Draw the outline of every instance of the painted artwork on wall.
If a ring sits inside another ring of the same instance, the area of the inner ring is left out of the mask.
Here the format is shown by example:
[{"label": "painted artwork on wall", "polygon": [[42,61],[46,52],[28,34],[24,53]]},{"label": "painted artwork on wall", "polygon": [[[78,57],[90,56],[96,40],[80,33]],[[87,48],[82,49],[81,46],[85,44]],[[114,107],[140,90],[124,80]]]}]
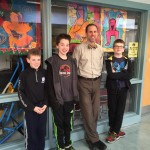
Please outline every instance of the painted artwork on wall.
[{"label": "painted artwork on wall", "polygon": [[1,0],[0,5],[0,54],[5,54],[3,53],[12,54],[22,54],[26,53],[29,49],[37,47],[40,48],[41,46],[41,40],[40,17],[40,13],[38,13],[40,10],[39,6],[32,4],[27,3],[26,0],[11,0],[13,1],[5,0]]},{"label": "painted artwork on wall", "polygon": [[[99,32],[97,33],[100,33],[100,8],[95,6],[79,5],[75,3],[69,3],[67,13],[68,11],[67,18],[68,16],[67,25],[67,32],[71,37],[71,43],[81,43],[86,41],[86,37],[85,30],[86,26],[90,23],[95,23],[98,27]],[[100,43],[100,34],[98,40],[97,38],[97,43]]]},{"label": "painted artwork on wall", "polygon": [[103,47],[104,51],[110,52],[114,50],[112,49],[113,45],[113,41],[114,42],[116,38],[117,39],[119,38],[125,40],[126,27],[127,13],[126,11],[114,9],[106,8],[102,8],[101,11],[101,46]]}]

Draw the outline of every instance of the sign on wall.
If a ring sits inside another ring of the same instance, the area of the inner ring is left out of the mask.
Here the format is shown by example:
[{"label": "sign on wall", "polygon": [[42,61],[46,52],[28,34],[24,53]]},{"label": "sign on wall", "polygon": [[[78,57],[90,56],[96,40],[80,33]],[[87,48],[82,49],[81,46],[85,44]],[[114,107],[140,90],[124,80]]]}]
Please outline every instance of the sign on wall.
[{"label": "sign on wall", "polygon": [[128,56],[130,58],[136,58],[137,57],[138,47],[138,42],[129,42]]}]

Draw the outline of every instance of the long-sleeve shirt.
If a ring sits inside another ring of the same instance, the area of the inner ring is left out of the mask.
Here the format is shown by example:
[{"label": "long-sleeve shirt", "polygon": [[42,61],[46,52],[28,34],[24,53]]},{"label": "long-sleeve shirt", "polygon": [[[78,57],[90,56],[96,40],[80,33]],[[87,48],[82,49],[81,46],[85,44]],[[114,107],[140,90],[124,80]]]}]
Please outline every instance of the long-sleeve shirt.
[{"label": "long-sleeve shirt", "polygon": [[31,111],[33,111],[36,105],[40,103],[44,104],[42,105],[47,105],[47,101],[46,94],[44,89],[45,85],[45,71],[44,69],[40,69],[36,70],[32,68],[28,67],[30,68],[28,68],[20,74],[19,78],[18,89],[18,96],[22,106],[23,106],[24,110]]},{"label": "long-sleeve shirt", "polygon": [[95,78],[100,76],[101,74],[102,69],[103,65],[103,53],[104,53],[101,47],[99,46],[101,45],[96,44],[97,46],[97,48],[88,49],[88,42],[84,42],[86,43],[79,44],[75,49],[73,54],[73,58],[75,58],[77,62],[77,69],[78,75],[86,78]]}]

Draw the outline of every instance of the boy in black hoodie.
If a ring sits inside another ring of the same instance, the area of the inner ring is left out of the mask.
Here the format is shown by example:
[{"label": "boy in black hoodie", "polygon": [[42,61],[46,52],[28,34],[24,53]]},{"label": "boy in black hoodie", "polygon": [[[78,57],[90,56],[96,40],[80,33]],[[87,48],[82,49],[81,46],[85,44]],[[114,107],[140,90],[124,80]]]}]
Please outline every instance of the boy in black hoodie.
[{"label": "boy in black hoodie", "polygon": [[56,41],[56,47],[58,50],[58,55],[54,55],[46,60],[47,67],[46,76],[46,83],[47,87],[48,99],[49,104],[52,108],[53,113],[54,117],[54,132],[56,137],[58,150],[72,150],[73,148],[71,144],[71,138],[70,136],[72,128],[72,119],[74,103],[73,100],[77,101],[78,100],[77,81],[77,73],[75,60],[68,55],[67,54],[69,50],[69,46],[71,38],[68,34],[61,34],[57,36]]},{"label": "boy in black hoodie", "polygon": [[124,51],[125,43],[122,39],[118,39],[114,41],[113,47],[114,51],[114,55],[110,57],[106,60],[106,64],[107,76],[106,84],[108,96],[108,108],[109,124],[110,128],[108,134],[109,134],[106,140],[108,143],[112,143],[119,139],[120,137],[124,137],[126,133],[120,130],[122,125],[123,117],[124,112],[126,103],[127,95],[128,90],[130,86],[130,80],[132,67],[131,66],[131,61],[121,53],[125,52]]},{"label": "boy in black hoodie", "polygon": [[47,114],[46,111],[47,105],[47,101],[44,90],[45,82],[45,70],[40,67],[41,63],[41,54],[40,50],[34,49],[29,50],[27,60],[28,64],[31,66],[21,73],[19,77],[18,92],[19,99],[23,108],[25,112],[25,130],[26,128],[25,135],[25,148],[28,150],[44,150],[45,145],[46,125]]}]

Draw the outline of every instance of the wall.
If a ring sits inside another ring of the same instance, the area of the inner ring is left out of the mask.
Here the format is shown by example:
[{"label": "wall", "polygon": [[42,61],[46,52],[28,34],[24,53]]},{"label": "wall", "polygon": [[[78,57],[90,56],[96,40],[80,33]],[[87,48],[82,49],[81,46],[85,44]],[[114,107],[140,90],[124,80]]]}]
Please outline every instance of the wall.
[{"label": "wall", "polygon": [[[144,79],[143,94],[142,101],[142,105],[143,107],[146,106],[150,105],[150,97],[149,90],[150,92],[149,88],[150,90],[150,42],[147,42],[146,56],[145,69],[144,76],[143,80]],[[150,4],[150,0],[127,0],[130,1],[142,3]],[[146,41],[150,41],[150,21],[149,22],[148,28],[149,26],[148,33],[148,40]],[[150,20],[150,16],[149,19]]]},{"label": "wall", "polygon": [[[143,95],[143,99],[142,97],[143,101],[142,104],[144,106],[150,105],[150,93],[149,95],[150,91],[150,42],[147,43],[146,58],[145,67],[144,78],[144,82]],[[149,22],[149,26],[148,35],[148,40],[146,41],[150,41],[150,20]]]},{"label": "wall", "polygon": [[142,3],[150,4],[150,0],[127,0],[130,1]]},{"label": "wall", "polygon": [[[145,67],[144,77],[143,80],[144,78],[143,93],[142,100],[142,104],[143,108],[145,106],[149,106],[150,104],[150,96],[149,92],[150,86],[150,43],[148,42],[147,43],[146,55],[145,60],[146,58]],[[150,0],[127,0],[130,1],[137,2],[141,3],[150,4]],[[149,23],[148,28],[149,26],[148,33],[148,39],[147,41],[150,41],[150,20]],[[149,107],[148,108],[149,110]]]}]

